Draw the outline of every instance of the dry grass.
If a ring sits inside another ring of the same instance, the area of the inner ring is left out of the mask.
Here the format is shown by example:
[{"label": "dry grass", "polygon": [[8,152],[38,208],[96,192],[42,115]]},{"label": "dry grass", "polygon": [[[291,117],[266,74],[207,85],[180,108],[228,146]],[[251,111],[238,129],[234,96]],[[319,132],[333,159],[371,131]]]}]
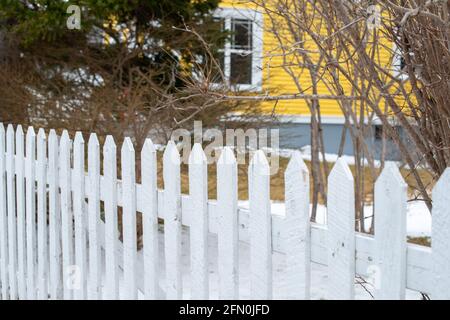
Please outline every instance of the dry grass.
[{"label": "dry grass", "polygon": [[[289,159],[284,157],[279,157],[279,169],[277,173],[271,177],[271,199],[275,201],[284,201],[284,174],[289,161]],[[248,164],[238,165],[238,195],[240,200],[248,200]],[[373,202],[374,183],[370,173],[370,169],[366,167],[365,169],[364,191],[365,197],[365,201],[368,205]],[[208,166],[208,179],[209,199],[216,199],[217,190],[216,171],[216,165],[214,164]],[[188,165],[182,163],[181,170],[181,187],[182,193],[187,194],[189,191]],[[414,178],[409,170],[402,168],[401,173],[409,187],[409,197],[413,199],[415,195],[414,184]],[[163,189],[162,166],[162,152],[158,152],[158,187]],[[432,184],[432,176],[426,171],[422,169],[419,173],[431,190]],[[306,163],[311,173],[311,163],[307,160]],[[349,167],[353,174],[356,171],[354,166]],[[332,168],[333,163],[328,166]]]}]

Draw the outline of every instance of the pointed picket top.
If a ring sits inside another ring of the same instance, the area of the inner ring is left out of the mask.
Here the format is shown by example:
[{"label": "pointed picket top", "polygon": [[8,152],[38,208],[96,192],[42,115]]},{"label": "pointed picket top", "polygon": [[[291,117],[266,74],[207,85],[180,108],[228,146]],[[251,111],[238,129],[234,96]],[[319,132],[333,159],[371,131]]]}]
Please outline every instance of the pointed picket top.
[{"label": "pointed picket top", "polygon": [[384,180],[388,180],[390,184],[395,184],[399,186],[406,186],[406,183],[399,170],[395,162],[389,161],[390,162],[386,162],[385,166],[378,178],[376,183],[378,183]]},{"label": "pointed picket top", "polygon": [[331,179],[335,176],[337,175],[341,175],[341,177],[353,182],[353,176],[351,171],[346,161],[341,157],[339,157],[332,169],[330,173],[329,179]]},{"label": "pointed picket top", "polygon": [[70,138],[69,134],[67,130],[63,130],[62,134],[61,135],[61,140],[70,140]]},{"label": "pointed picket top", "polygon": [[79,131],[78,130],[75,134],[74,143],[75,145],[84,144],[84,139],[82,133]]},{"label": "pointed picket top", "polygon": [[141,151],[142,155],[143,154],[147,152],[151,153],[155,153],[156,152],[156,148],[153,142],[150,138],[147,138],[145,141]]},{"label": "pointed picket top", "polygon": [[191,152],[189,156],[189,164],[197,165],[206,164],[207,159],[202,147],[201,144],[197,143],[195,143]]},{"label": "pointed picket top", "polygon": [[106,140],[105,138],[104,149],[109,149],[114,148],[115,150],[116,146],[114,139],[112,135],[107,135]]},{"label": "pointed picket top", "polygon": [[252,175],[265,175],[270,176],[270,166],[268,161],[263,151],[261,150],[257,150],[259,151],[256,151],[250,162],[250,164]]},{"label": "pointed picket top", "polygon": [[39,128],[38,132],[38,136],[42,137],[45,136],[46,136],[45,130],[43,128]]},{"label": "pointed picket top", "polygon": [[27,132],[26,136],[27,140],[30,139],[32,139],[36,137],[36,134],[34,128],[31,126],[29,126],[27,130]]},{"label": "pointed picket top", "polygon": [[302,157],[300,152],[297,149],[291,156],[291,158],[286,169],[286,171],[285,175],[288,175],[292,173],[296,173],[300,171],[301,172],[307,174],[307,177],[309,177],[309,171]]},{"label": "pointed picket top", "polygon": [[63,154],[69,150],[70,142],[70,138],[67,130],[64,130],[60,138],[60,149],[61,154]]},{"label": "pointed picket top", "polygon": [[96,133],[91,133],[89,139],[88,146],[89,150],[91,149],[95,149],[99,148],[99,141]]},{"label": "pointed picket top", "polygon": [[250,162],[250,164],[255,166],[256,165],[269,166],[269,165],[268,161],[263,151],[261,150],[257,150],[259,151],[256,151]]},{"label": "pointed picket top", "polygon": [[223,148],[220,156],[218,161],[218,165],[228,165],[237,164],[236,158],[233,151],[230,147],[227,147]]},{"label": "pointed picket top", "polygon": [[[15,135],[13,125],[11,124],[9,124],[7,128],[6,136],[7,136],[7,144],[9,144],[8,142],[13,143],[14,135]],[[14,150],[13,151],[14,153]]]},{"label": "pointed picket top", "polygon": [[21,125],[18,125],[16,131],[16,140],[19,140],[21,137],[23,140],[24,134],[23,129]]},{"label": "pointed picket top", "polygon": [[49,147],[55,147],[55,150],[57,150],[58,138],[55,130],[53,129],[51,129],[49,133],[48,142],[49,140]]},{"label": "pointed picket top", "polygon": [[170,140],[167,145],[163,155],[163,158],[164,164],[168,164],[169,162],[174,165],[178,165],[182,162],[181,161],[180,155],[177,148],[175,144],[172,140]]},{"label": "pointed picket top", "polygon": [[449,289],[450,285],[450,252],[448,248],[450,244],[450,204],[450,168],[447,168],[441,176],[439,180],[436,184],[433,190],[433,210],[432,233],[432,269],[433,279],[431,296],[433,300],[446,300],[450,299],[450,293]]},{"label": "pointed picket top", "polygon": [[122,154],[133,153],[134,153],[134,147],[132,142],[130,138],[128,137],[126,137],[123,142],[121,150]]}]

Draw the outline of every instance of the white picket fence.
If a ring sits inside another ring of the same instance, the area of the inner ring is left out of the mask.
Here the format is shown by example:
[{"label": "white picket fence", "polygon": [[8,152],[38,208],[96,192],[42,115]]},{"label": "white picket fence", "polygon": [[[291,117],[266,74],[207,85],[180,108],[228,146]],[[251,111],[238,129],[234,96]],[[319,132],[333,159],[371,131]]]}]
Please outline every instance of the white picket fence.
[{"label": "white picket fence", "polygon": [[[219,299],[239,299],[239,244],[245,242],[250,244],[250,292],[253,299],[269,299],[273,298],[272,253],[276,251],[284,254],[286,261],[284,299],[310,299],[311,262],[328,265],[328,299],[354,299],[355,274],[375,278],[375,297],[381,299],[404,299],[406,288],[430,294],[433,299],[450,299],[450,170],[446,171],[434,190],[432,249],[406,243],[406,222],[407,188],[395,164],[387,164],[375,186],[375,237],[355,233],[353,177],[346,163],[339,159],[329,177],[327,226],[309,223],[309,173],[299,153],[294,153],[285,174],[286,212],[284,216],[271,214],[269,165],[263,151],[255,152],[249,170],[249,210],[238,208],[237,167],[233,151],[225,147],[217,164],[217,201],[208,201],[206,159],[200,145],[195,145],[189,159],[189,195],[182,195],[180,189],[180,157],[175,145],[170,142],[164,152],[163,163],[164,190],[157,190],[157,156],[152,142],[147,140],[141,152],[141,184],[135,183],[135,152],[130,139],[125,139],[121,149],[121,180],[117,180],[116,147],[112,137],[108,137],[103,148],[103,175],[101,175],[101,156],[99,143],[95,134],[91,134],[88,145],[88,171],[85,172],[85,144],[81,133],[76,133],[73,143],[66,131],[59,138],[53,129],[47,137],[42,128],[37,135],[30,127],[25,136],[20,125],[15,132],[11,124],[6,130],[0,124],[0,264],[1,298],[9,299],[136,299],[141,295],[147,299],[179,299],[183,297],[182,276],[182,225],[189,226],[191,281],[190,299],[205,299],[210,297],[208,261],[208,233],[217,234],[218,250]],[[164,219],[164,273],[159,269],[158,218]],[[137,251],[136,212],[143,213],[143,249]],[[117,206],[123,207],[123,241],[119,240]],[[164,285],[160,286],[162,276]]]}]

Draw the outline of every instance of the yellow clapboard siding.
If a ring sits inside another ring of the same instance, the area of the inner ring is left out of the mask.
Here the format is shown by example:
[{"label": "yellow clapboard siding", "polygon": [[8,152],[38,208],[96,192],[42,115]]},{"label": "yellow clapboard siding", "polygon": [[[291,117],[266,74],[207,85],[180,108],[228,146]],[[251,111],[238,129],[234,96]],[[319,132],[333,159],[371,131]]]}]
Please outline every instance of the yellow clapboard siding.
[{"label": "yellow clapboard siding", "polygon": [[[299,89],[291,76],[283,68],[284,58],[281,56],[282,52],[278,45],[278,40],[269,32],[263,30],[263,89],[263,93],[269,95],[292,94],[298,93]],[[270,112],[274,111],[280,115],[300,115],[305,116],[310,114],[306,101],[299,99],[300,100],[267,101],[262,103],[263,110]],[[321,111],[324,116],[343,116],[338,101],[334,100],[321,100],[320,105]],[[297,71],[293,69],[304,94],[312,94],[311,85],[311,81],[307,68],[303,69],[299,66]],[[220,5],[221,8],[256,9],[256,5],[247,1],[237,0],[223,0]],[[378,57],[379,61],[384,65],[389,66],[392,60],[391,50],[383,50],[381,47]],[[318,85],[318,93],[322,95],[328,95],[333,94],[327,88],[326,83],[320,82]],[[346,95],[351,95],[351,85],[342,80],[343,89]],[[308,50],[315,51],[314,44],[306,39],[306,44],[305,46]],[[265,26],[271,23],[268,17],[263,12],[264,24]],[[285,41],[290,42],[289,37],[289,32],[281,31],[282,36],[286,37]],[[392,45],[386,40],[382,44],[388,48]],[[319,54],[310,54],[313,60],[318,58]],[[269,53],[273,56],[268,58]]]}]

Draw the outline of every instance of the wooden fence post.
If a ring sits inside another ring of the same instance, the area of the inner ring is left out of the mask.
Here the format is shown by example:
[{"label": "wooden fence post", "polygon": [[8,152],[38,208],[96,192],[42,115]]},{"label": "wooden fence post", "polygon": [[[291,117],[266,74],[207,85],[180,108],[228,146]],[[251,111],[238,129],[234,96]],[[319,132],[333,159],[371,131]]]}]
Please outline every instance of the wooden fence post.
[{"label": "wooden fence post", "polygon": [[349,300],[354,299],[355,261],[355,213],[354,190],[354,182],[352,174],[348,166],[341,157],[336,163],[332,170],[328,179],[328,248],[329,246],[328,262],[329,299],[340,299]]},{"label": "wooden fence post", "polygon": [[374,278],[375,290],[375,298],[382,300],[399,300],[405,298],[406,278],[406,224],[407,186],[394,162],[387,162],[384,169],[375,184],[375,261],[377,268]]},{"label": "wooden fence post", "polygon": [[310,231],[309,200],[309,172],[301,156],[300,152],[296,151],[292,155],[285,173],[285,197],[286,211],[284,235],[286,239],[285,247],[286,253],[286,293],[288,299],[300,299],[305,300],[310,299],[310,255],[311,248]]}]

